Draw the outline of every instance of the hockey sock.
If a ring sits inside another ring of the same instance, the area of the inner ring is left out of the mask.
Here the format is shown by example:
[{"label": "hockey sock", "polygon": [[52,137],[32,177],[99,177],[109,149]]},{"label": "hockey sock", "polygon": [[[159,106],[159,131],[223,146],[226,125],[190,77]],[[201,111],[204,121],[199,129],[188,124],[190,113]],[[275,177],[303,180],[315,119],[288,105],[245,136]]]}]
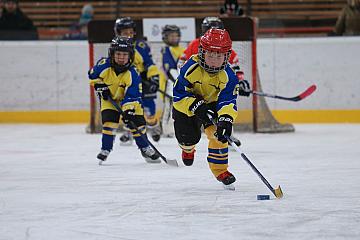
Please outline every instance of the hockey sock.
[{"label": "hockey sock", "polygon": [[115,138],[115,132],[118,127],[118,123],[106,122],[103,124],[102,137],[102,148],[100,149],[111,151],[113,147],[113,143]]},{"label": "hockey sock", "polygon": [[214,136],[215,130],[215,126],[211,126],[205,129],[205,134],[206,134],[209,141],[208,146],[208,155],[207,159],[210,168],[215,177],[226,171],[227,171],[228,165],[228,145],[227,143],[223,143],[217,140],[218,139]]},{"label": "hockey sock", "polygon": [[135,129],[131,129],[131,132],[133,136],[137,146],[139,147],[137,148],[143,148],[149,146],[148,142],[143,139],[140,134],[144,135],[147,139],[146,133],[146,129],[145,126],[139,126],[138,129],[140,133],[136,132],[136,130]]}]

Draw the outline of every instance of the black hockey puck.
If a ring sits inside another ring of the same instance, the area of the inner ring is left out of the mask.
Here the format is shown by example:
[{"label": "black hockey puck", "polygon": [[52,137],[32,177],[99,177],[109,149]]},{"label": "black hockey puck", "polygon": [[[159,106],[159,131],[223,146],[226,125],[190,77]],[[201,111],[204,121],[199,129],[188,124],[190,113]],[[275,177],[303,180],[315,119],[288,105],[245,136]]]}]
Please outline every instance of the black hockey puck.
[{"label": "black hockey puck", "polygon": [[270,200],[270,196],[268,195],[257,195],[257,200]]}]

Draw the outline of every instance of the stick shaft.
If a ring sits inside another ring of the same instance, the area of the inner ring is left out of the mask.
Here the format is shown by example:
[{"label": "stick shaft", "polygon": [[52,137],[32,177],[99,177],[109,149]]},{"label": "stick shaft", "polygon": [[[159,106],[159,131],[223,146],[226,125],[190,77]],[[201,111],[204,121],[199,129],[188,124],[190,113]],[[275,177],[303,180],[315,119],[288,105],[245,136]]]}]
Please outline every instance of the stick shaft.
[{"label": "stick shaft", "polygon": [[252,94],[259,96],[274,98],[283,100],[292,101],[296,102],[301,100],[307,97],[313,93],[316,89],[316,85],[313,85],[308,88],[302,93],[296,96],[292,97],[286,97],[272,94],[256,91],[251,91]]},{"label": "stick shaft", "polygon": [[239,152],[242,158],[252,169],[258,176],[262,181],[269,189],[272,193],[276,196],[274,188],[271,185],[261,173],[255,166],[248,158],[240,149],[231,139],[228,139],[228,140],[233,148],[238,152]]}]

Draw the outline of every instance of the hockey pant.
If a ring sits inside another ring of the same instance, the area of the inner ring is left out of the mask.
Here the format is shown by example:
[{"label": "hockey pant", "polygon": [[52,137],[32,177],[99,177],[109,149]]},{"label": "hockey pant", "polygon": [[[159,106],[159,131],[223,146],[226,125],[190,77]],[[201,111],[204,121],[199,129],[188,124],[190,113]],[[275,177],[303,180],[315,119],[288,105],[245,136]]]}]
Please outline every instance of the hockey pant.
[{"label": "hockey pant", "polygon": [[[102,132],[102,150],[106,150],[110,151],[112,150],[116,132],[119,126],[120,114],[118,111],[110,109],[106,109],[101,111],[102,123],[103,127]],[[145,120],[142,115],[131,116],[131,121],[135,124],[137,128],[141,133],[141,134],[146,136]],[[135,129],[128,126],[135,140],[137,146],[140,148],[148,147],[149,143],[142,138],[139,132],[138,134]]]}]

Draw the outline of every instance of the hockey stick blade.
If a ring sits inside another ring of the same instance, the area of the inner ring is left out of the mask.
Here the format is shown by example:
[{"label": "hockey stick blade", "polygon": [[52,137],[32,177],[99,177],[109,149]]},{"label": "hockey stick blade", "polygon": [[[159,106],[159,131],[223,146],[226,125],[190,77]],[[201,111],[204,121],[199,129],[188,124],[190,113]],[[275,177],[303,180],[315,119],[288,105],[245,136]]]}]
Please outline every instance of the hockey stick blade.
[{"label": "hockey stick blade", "polygon": [[178,167],[179,166],[177,160],[173,159],[166,159],[166,163],[171,166]]},{"label": "hockey stick blade", "polygon": [[299,99],[297,101],[301,100],[307,97],[313,93],[316,89],[316,85],[313,85],[311,86],[301,94],[295,99]]},{"label": "hockey stick blade", "polygon": [[296,102],[302,100],[307,97],[311,95],[316,89],[316,85],[312,85],[302,93],[294,97],[287,97],[276,95],[266,93],[262,92],[255,91],[251,91],[252,94],[259,96],[274,98],[283,100],[292,101]]},{"label": "hockey stick blade", "polygon": [[279,184],[278,188],[274,189],[274,195],[277,196],[275,197],[279,199],[283,197],[283,193],[281,188]]}]

